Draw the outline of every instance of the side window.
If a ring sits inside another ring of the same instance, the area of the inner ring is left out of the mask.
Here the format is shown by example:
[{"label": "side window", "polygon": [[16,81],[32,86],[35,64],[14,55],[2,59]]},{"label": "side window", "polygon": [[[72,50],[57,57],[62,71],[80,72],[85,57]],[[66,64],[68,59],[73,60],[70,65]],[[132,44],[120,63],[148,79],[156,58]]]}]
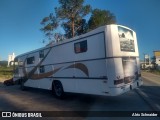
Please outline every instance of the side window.
[{"label": "side window", "polygon": [[43,58],[44,56],[44,50],[41,50],[39,53],[39,58]]},{"label": "side window", "polygon": [[82,53],[87,51],[87,40],[79,42],[78,42],[74,44],[74,49],[75,53]]},{"label": "side window", "polygon": [[44,66],[40,66],[39,69],[39,73],[45,73],[45,69]]},{"label": "side window", "polygon": [[35,58],[34,57],[30,57],[28,58],[27,59],[27,64],[34,64],[35,60]]}]

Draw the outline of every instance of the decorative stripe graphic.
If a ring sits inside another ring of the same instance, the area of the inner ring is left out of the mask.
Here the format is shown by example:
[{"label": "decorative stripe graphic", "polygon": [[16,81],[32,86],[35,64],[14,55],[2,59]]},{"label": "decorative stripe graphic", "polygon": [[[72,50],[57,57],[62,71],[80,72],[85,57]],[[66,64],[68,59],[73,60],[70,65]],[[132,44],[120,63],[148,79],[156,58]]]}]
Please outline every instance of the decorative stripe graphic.
[{"label": "decorative stripe graphic", "polygon": [[[55,73],[59,71],[62,67],[57,68],[51,71],[45,73],[35,74],[34,74],[38,67],[40,67],[42,63],[46,58],[51,50],[51,48],[50,48],[46,55],[44,57],[31,71],[27,73],[26,69],[25,68],[25,64],[27,60],[28,55],[24,61],[23,66],[23,72],[24,76],[23,78],[23,82],[25,82],[29,79],[38,80],[43,78],[48,77],[55,74]],[[75,63],[77,64],[73,64],[63,69],[64,71],[64,69],[75,68],[80,70],[84,73],[85,73],[86,76],[89,77],[89,74],[88,69],[84,64],[80,63]]]},{"label": "decorative stripe graphic", "polygon": [[67,67],[66,69],[71,68],[75,68],[80,70],[84,73],[87,74],[85,75],[89,77],[89,74],[88,69],[84,64],[80,63],[75,63],[77,64],[73,64]]},{"label": "decorative stripe graphic", "polygon": [[[26,70],[25,69],[25,63],[27,59],[28,55],[26,58],[23,65],[23,74],[24,72],[23,82],[26,82],[30,77],[31,79],[37,69],[42,63],[48,55],[50,52],[52,48],[50,48],[46,55],[44,57],[32,70],[27,74]],[[44,74],[45,74],[45,73],[44,72]]]},{"label": "decorative stripe graphic", "polygon": [[27,73],[25,67],[25,63],[27,59],[28,56],[27,56],[23,63],[23,71],[24,77],[27,77]]},{"label": "decorative stripe graphic", "polygon": [[56,73],[57,72],[61,69],[61,67],[56,69],[52,71],[50,71],[45,73],[37,74],[32,75],[31,79],[37,80],[40,79],[51,76],[51,75]]}]

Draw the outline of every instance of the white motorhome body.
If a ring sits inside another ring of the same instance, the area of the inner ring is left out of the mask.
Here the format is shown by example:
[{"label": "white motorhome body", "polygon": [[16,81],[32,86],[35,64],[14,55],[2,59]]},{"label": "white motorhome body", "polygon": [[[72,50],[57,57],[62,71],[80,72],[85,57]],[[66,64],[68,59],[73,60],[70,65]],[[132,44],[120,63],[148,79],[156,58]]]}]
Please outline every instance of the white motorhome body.
[{"label": "white motorhome body", "polygon": [[[58,92],[68,92],[81,93],[101,95],[111,96],[115,96],[126,92],[138,86],[142,85],[142,83],[139,65],[139,56],[136,35],[134,31],[124,26],[118,25],[106,25],[108,26],[103,26],[85,34],[48,46],[39,49],[20,55],[15,58],[15,62],[18,62],[18,65],[15,71],[14,77],[14,81],[21,79],[21,85],[30,87],[46,89],[53,90],[51,89],[58,88],[53,91],[58,91],[60,87],[62,89]],[[54,85],[58,82],[58,85]]]}]

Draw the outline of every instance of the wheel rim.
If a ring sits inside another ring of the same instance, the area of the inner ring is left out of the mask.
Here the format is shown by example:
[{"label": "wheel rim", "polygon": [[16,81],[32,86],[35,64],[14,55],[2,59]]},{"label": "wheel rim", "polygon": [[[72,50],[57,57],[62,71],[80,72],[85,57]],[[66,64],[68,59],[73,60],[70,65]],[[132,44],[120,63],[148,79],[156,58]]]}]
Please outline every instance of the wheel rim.
[{"label": "wheel rim", "polygon": [[57,84],[55,84],[55,92],[57,96],[61,96],[62,94],[62,90],[63,92],[61,85]]},{"label": "wheel rim", "polygon": [[21,87],[21,89],[24,89],[24,84],[22,80],[20,85]]}]

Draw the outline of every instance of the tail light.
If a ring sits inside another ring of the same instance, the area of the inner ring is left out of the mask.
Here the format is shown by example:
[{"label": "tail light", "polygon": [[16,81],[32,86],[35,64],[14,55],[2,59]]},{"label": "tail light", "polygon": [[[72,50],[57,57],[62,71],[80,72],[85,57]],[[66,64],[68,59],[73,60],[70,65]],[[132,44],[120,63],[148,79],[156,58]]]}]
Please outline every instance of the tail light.
[{"label": "tail light", "polygon": [[132,82],[133,76],[128,76],[130,77],[124,77],[124,83],[126,84]]},{"label": "tail light", "polygon": [[118,80],[114,80],[114,85],[116,85],[120,84],[124,82],[124,79],[120,79]]}]

